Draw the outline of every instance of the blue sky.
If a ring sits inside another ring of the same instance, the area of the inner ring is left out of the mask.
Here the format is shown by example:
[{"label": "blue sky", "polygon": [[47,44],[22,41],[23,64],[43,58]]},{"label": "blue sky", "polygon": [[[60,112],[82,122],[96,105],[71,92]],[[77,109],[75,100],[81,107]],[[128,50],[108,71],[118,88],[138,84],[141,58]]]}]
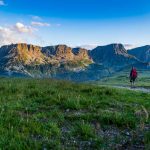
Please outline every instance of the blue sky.
[{"label": "blue sky", "polygon": [[150,0],[34,0],[0,0],[0,46],[6,43],[25,42],[41,45],[67,44],[71,46],[86,45],[103,45],[111,43],[119,43],[137,45],[143,45],[150,44]]}]

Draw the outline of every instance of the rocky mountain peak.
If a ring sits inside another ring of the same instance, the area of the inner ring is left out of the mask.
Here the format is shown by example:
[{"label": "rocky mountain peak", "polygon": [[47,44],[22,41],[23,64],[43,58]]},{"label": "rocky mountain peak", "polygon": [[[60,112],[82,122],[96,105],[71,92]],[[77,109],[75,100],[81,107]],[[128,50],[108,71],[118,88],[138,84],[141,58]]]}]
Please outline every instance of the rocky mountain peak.
[{"label": "rocky mountain peak", "polygon": [[105,64],[107,66],[118,66],[122,64],[129,64],[130,61],[132,63],[136,62],[135,58],[127,53],[127,51],[122,44],[109,44],[111,45],[101,46],[100,46],[91,51],[90,54],[94,61],[94,62],[99,63]]},{"label": "rocky mountain peak", "polygon": [[82,48],[78,47],[80,48],[76,48],[72,49],[73,52],[77,59],[81,59],[79,60],[86,59],[90,59],[89,54],[87,49]]},{"label": "rocky mountain peak", "polygon": [[112,45],[113,47],[114,52],[115,50],[115,54],[120,55],[128,54],[127,53],[127,51],[122,44],[114,44]]},{"label": "rocky mountain peak", "polygon": [[87,50],[83,48],[73,48],[69,47],[66,45],[57,45],[55,46],[51,46],[42,48],[42,52],[48,57],[55,58],[56,60],[63,61],[78,61],[87,60],[91,61],[90,56],[89,58],[88,50]]},{"label": "rocky mountain peak", "polygon": [[8,54],[9,59],[13,61],[13,62],[15,61],[22,62],[24,64],[29,64],[34,63],[32,64],[44,63],[44,56],[41,52],[41,47],[32,45],[29,45],[25,43],[17,43],[19,44],[14,44],[14,45],[9,47],[8,50],[9,48],[9,56]]},{"label": "rocky mountain peak", "polygon": [[18,43],[20,44],[16,44],[18,45],[16,46],[18,50],[25,51],[31,51],[29,52],[33,51],[31,52],[37,52],[41,51],[41,47],[37,46],[31,44],[29,45],[25,43]]},{"label": "rocky mountain peak", "polygon": [[71,60],[74,58],[74,54],[72,52],[72,48],[65,45],[57,45],[56,48],[56,57],[64,59]]}]

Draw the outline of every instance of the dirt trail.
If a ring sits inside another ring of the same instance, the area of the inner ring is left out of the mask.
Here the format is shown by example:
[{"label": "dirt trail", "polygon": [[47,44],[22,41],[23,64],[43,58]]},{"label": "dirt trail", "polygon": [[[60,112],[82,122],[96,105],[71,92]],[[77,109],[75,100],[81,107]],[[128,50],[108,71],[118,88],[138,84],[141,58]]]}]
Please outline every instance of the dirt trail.
[{"label": "dirt trail", "polygon": [[111,86],[115,88],[126,89],[134,91],[140,91],[144,93],[150,93],[150,88],[138,87],[132,87],[132,88],[128,86]]}]

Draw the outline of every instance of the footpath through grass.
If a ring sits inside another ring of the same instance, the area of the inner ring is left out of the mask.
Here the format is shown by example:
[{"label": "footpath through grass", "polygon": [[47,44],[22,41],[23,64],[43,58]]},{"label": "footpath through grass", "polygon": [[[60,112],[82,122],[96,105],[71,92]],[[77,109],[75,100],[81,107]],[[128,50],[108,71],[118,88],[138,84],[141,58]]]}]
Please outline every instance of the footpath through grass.
[{"label": "footpath through grass", "polygon": [[38,149],[104,149],[124,149],[128,148],[145,149],[150,149],[150,120],[149,116],[150,110],[150,95],[145,93],[141,93],[124,90],[120,90],[104,87],[100,87],[87,84],[77,84],[65,81],[59,81],[46,79],[42,80],[34,79],[7,79],[1,78],[0,81],[0,149],[15,149],[19,150]]}]

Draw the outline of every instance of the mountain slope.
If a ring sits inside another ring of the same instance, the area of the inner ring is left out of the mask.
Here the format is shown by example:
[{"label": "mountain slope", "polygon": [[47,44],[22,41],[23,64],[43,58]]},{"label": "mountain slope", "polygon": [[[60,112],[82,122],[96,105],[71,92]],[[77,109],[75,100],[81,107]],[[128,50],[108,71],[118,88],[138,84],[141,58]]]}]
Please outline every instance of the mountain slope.
[{"label": "mountain slope", "polygon": [[118,69],[126,66],[129,65],[137,63],[139,61],[133,56],[128,54],[127,51],[122,44],[109,44],[111,45],[101,46],[100,46],[91,51],[90,54],[91,57],[95,63],[99,63],[107,67],[110,67]]},{"label": "mountain slope", "polygon": [[144,46],[132,49],[127,52],[132,55],[133,55],[139,59],[140,61],[145,62],[150,62],[150,45],[145,45],[147,46]]}]

